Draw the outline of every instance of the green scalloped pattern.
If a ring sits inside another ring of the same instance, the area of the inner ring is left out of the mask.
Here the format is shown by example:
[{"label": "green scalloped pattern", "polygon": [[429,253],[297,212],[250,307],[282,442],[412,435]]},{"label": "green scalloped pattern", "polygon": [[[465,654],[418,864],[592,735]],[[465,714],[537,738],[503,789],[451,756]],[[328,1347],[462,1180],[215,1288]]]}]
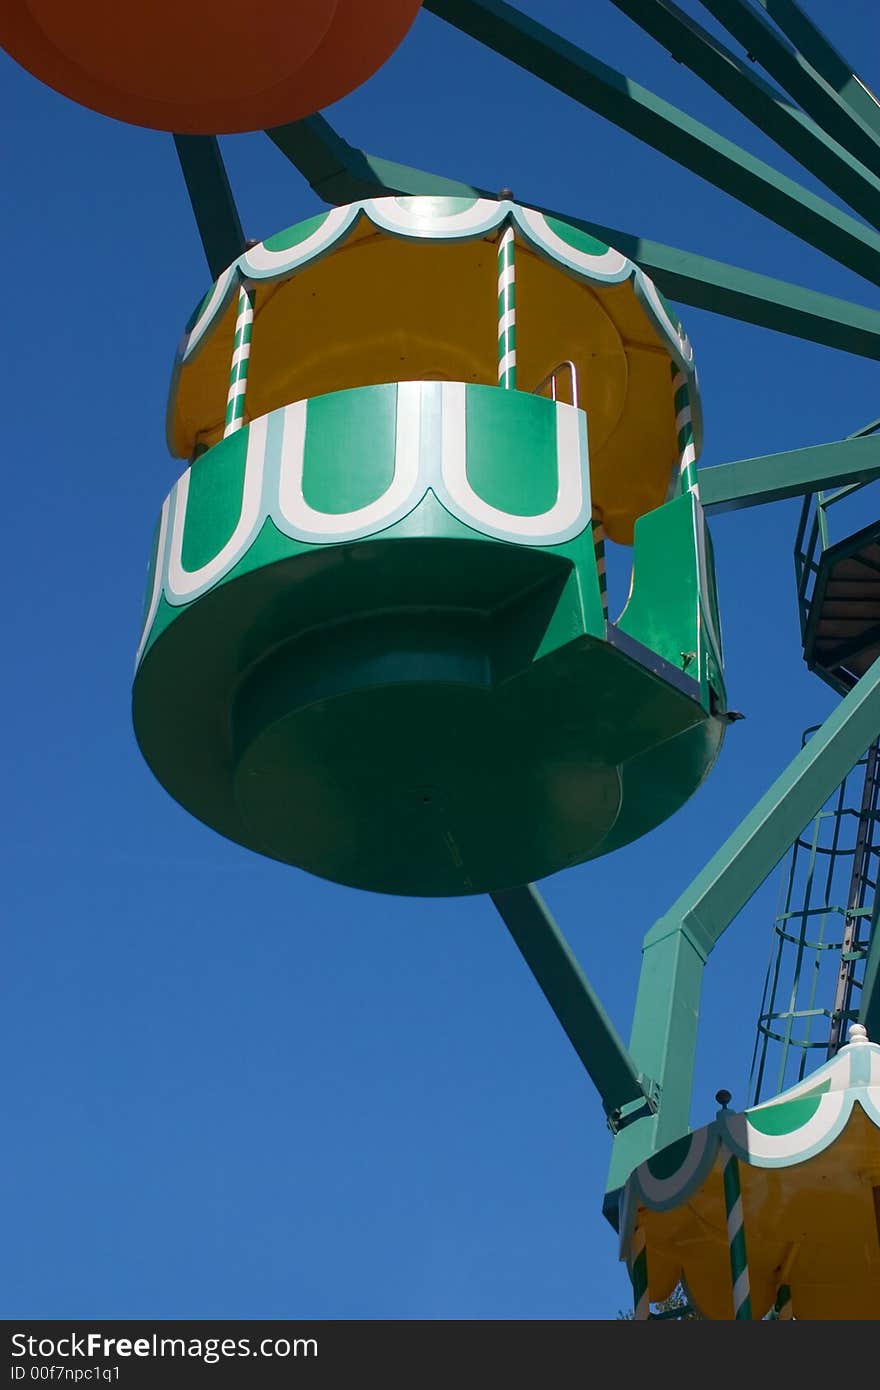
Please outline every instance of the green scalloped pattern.
[{"label": "green scalloped pattern", "polygon": [[792,1133],[807,1124],[818,1111],[822,1096],[830,1090],[831,1082],[829,1078],[814,1090],[797,1099],[748,1112],[749,1127],[769,1136],[776,1136]]},{"label": "green scalloped pattern", "polygon": [[264,239],[263,244],[268,251],[279,252],[293,248],[308,239],[327,219],[327,213],[321,213],[294,225],[282,231]]}]

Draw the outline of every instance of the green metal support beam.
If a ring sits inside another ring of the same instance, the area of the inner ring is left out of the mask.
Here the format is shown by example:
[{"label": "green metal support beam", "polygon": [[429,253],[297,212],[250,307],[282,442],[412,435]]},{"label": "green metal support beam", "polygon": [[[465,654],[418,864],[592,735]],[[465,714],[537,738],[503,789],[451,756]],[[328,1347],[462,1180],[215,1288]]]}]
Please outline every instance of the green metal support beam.
[{"label": "green metal support beam", "polygon": [[666,49],[677,62],[682,62],[829,188],[876,227],[880,226],[880,180],[795,106],[783,99],[779,91],[754,74],[729,50],[671,0],[611,0],[622,11]]},{"label": "green metal support beam", "polygon": [[871,922],[870,942],[865,965],[858,1020],[866,1029],[868,1037],[871,1041],[880,1041],[880,894],[878,894]]},{"label": "green metal support beam", "polygon": [[794,0],[757,0],[813,68],[874,133],[880,136],[880,104],[874,94]]},{"label": "green metal support beam", "polygon": [[700,497],[708,514],[732,511],[857,482],[867,482],[880,476],[880,435],[867,436],[719,465],[699,470]]},{"label": "green metal support beam", "polygon": [[875,133],[847,103],[798,52],[781,39],[764,14],[754,9],[748,0],[700,0],[704,7],[742,44],[750,58],[759,62],[822,127],[857,159],[880,175],[880,142]]},{"label": "green metal support beam", "polygon": [[880,285],[880,235],[675,107],[502,0],[425,0],[425,8],[583,105],[607,119],[872,282]]},{"label": "green metal support beam", "polygon": [[[532,204],[540,210],[573,223],[618,249],[642,266],[669,299],[875,360],[880,360],[880,315],[877,311],[576,217]],[[325,202],[342,203],[391,194],[463,196],[496,196],[468,183],[452,180],[370,155],[347,144],[320,115],[267,132]]]},{"label": "green metal support beam", "polygon": [[633,1102],[642,1102],[645,1109],[651,1109],[648,1097],[633,1061],[537,889],[530,885],[492,894],[492,900],[531,971],[597,1089],[607,1115],[612,1116]]},{"label": "green metal support beam", "polygon": [[880,724],[880,664],[878,660],[846,696],[667,913],[656,922],[644,939],[642,967],[629,1050],[637,1068],[660,1084],[658,1114],[637,1119],[615,1137],[605,1210],[615,1220],[617,1196],[631,1170],[648,1156],[688,1131],[702,973],[705,963],[723,933],[768,876],[806,824],[815,816],[877,735]]},{"label": "green metal support beam", "polygon": [[317,195],[330,204],[338,205],[395,193],[436,196],[496,196],[474,188],[468,184],[373,157],[347,143],[321,114],[266,131],[275,145],[306,178]]},{"label": "green metal support beam", "polygon": [[238,213],[216,136],[176,135],[174,140],[211,276],[214,280],[247,248]]}]

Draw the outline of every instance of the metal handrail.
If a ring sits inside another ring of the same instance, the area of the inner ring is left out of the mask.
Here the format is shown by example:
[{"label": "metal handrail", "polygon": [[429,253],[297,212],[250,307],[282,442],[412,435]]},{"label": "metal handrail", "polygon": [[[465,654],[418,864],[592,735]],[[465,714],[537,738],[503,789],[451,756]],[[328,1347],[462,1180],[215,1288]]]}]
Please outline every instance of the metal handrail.
[{"label": "metal handrail", "polygon": [[546,386],[550,385],[551,393],[551,399],[555,402],[557,398],[557,377],[563,370],[568,369],[571,379],[572,405],[577,409],[579,399],[577,370],[574,363],[569,359],[565,359],[557,364],[538,384],[533,390],[531,394],[540,394]]},{"label": "metal handrail", "polygon": [[[830,545],[828,510],[836,503],[873,483],[876,479],[868,478],[830,490],[807,494],[804,498],[795,542],[794,553],[798,602],[802,633],[805,637],[812,599],[812,583],[818,574],[821,555]],[[866,434],[876,427],[866,427]]]}]

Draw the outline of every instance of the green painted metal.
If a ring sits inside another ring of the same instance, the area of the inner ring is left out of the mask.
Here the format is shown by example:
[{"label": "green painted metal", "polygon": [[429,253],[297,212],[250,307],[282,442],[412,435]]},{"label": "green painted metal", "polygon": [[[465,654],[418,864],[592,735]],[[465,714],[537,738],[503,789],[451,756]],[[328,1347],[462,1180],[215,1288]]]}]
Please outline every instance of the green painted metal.
[{"label": "green painted metal", "polygon": [[573,99],[607,119],[874,283],[880,284],[880,235],[648,90],[501,0],[424,0],[426,8]]},{"label": "green painted metal", "polygon": [[865,963],[863,983],[858,1020],[865,1028],[870,1039],[880,1038],[880,892],[876,898],[870,933],[870,945]]},{"label": "green painted metal", "polygon": [[515,235],[513,225],[504,228],[499,239],[497,252],[498,292],[497,312],[498,316],[497,352],[498,366],[498,385],[505,390],[516,390],[517,373],[516,361],[516,277]]},{"label": "green painted metal", "polygon": [[633,1235],[630,1274],[633,1287],[633,1320],[647,1320],[651,1317],[649,1293],[646,1234],[643,1227],[638,1227]]},{"label": "green painted metal", "polygon": [[768,1316],[769,1320],[793,1320],[791,1286],[786,1283],[779,1283],[773,1309]]},{"label": "green painted metal", "polygon": [[[640,237],[537,205],[538,210],[570,223],[618,249],[642,266],[668,299],[880,361],[880,312]],[[451,196],[494,196],[479,187],[445,178],[364,153],[347,144],[321,116],[302,122],[284,129],[284,138],[275,142],[308,180],[317,194],[329,201],[343,203],[388,194]],[[347,172],[341,172],[340,159],[344,159]],[[268,132],[274,140],[281,132]]]},{"label": "green painted metal", "polygon": [[[726,725],[720,663],[709,623],[696,624],[697,609],[712,613],[711,566],[692,493],[657,509],[674,522],[661,546],[635,544],[635,596],[676,572],[689,600],[669,618],[672,637],[643,624],[657,651],[632,632],[605,630],[592,530],[585,415],[571,406],[526,393],[463,383],[409,382],[336,392],[276,410],[229,435],[197,460],[173,489],[160,521],[134,698],[134,726],[145,756],[163,785],[194,814],[230,838],[328,878],[377,891],[439,896],[505,889],[606,852],[670,816],[702,781],[717,755]],[[449,453],[449,440],[461,440],[461,458]]]},{"label": "green painted metal", "polygon": [[766,17],[745,0],[700,0],[705,8],[742,44],[749,56],[758,61],[823,128],[856,158],[876,173],[880,173],[880,141],[874,131],[798,52],[781,39]]},{"label": "green painted metal", "polygon": [[[723,690],[710,545],[695,496],[679,498],[637,522],[633,598],[607,641],[590,531],[556,545],[499,545],[454,508],[441,517],[430,494],[382,530],[338,544],[279,530],[279,513],[268,508],[237,563],[185,602],[167,597],[176,508],[181,507],[179,568],[209,569],[235,539],[244,513],[250,445],[248,428],[212,451],[211,474],[190,470],[188,504],[177,486],[161,522],[135,699],[176,758],[183,751],[216,798],[216,769],[199,768],[198,722],[231,732],[237,806],[253,816],[251,838],[217,826],[265,853],[291,858],[271,837],[287,800],[272,786],[263,808],[251,789],[314,742],[322,769],[334,754],[351,763],[346,735],[362,741],[374,723],[376,679],[363,671],[379,662],[382,686],[432,685],[425,668],[435,665],[439,685],[487,690],[499,669],[509,682],[554,667],[530,714],[551,708],[559,721],[558,687],[575,687],[590,652],[589,679],[574,696],[606,686],[614,709],[599,711],[604,742],[623,711],[630,741],[623,755],[636,815],[615,809],[593,852],[605,852],[668,815],[669,791],[695,784],[716,754]],[[630,1052],[625,1048],[534,887],[512,886],[492,898],[598,1089],[616,1130],[607,1209],[632,1166],[686,1130],[702,970],[717,940],[880,727],[880,668],[877,661],[645,940]],[[782,27],[800,26],[810,64],[788,49],[746,0],[703,0],[706,4],[802,104],[799,112],[670,0],[614,2],[867,219],[880,223],[880,135],[875,102],[792,0],[758,0]],[[880,236],[502,0],[426,0],[424,7],[879,285]],[[868,357],[880,358],[880,313],[568,216],[566,220],[624,252],[649,272],[667,297]],[[347,144],[319,115],[266,133],[328,202],[344,203],[387,192],[474,195],[483,191],[368,155]],[[879,475],[875,441],[862,439],[722,466],[699,475],[707,509],[729,510]],[[206,709],[218,634],[255,628],[268,650],[289,637],[291,608],[281,597],[296,589],[298,611],[314,627],[342,605],[358,619],[330,660],[306,640],[264,660],[239,694],[237,669],[227,671],[227,708]],[[410,785],[412,757],[369,774],[403,786],[402,837],[414,822],[414,793],[435,819],[432,838],[446,841],[443,892],[480,891],[468,874],[440,781],[442,765],[463,758],[451,745],[416,787]],[[231,197],[216,142],[188,153],[176,140],[211,268],[229,263]],[[321,496],[318,469],[312,470],[314,512],[375,504],[388,481],[388,451],[373,448],[373,464],[382,474],[356,502],[330,468],[339,496]],[[200,682],[190,728],[159,708],[161,688],[178,687],[181,673]],[[415,595],[416,622],[405,611],[386,632],[388,544],[395,548],[394,576]],[[457,601],[425,639],[424,610],[432,584],[447,584],[456,572]],[[411,742],[438,717],[429,698],[409,736],[401,704],[386,711],[388,728]],[[491,777],[511,803],[509,824],[493,828],[508,840],[536,793],[513,805],[502,759]],[[864,1010],[880,1015],[880,948],[866,962]],[[646,699],[665,728],[660,750],[636,726]],[[462,646],[461,607],[479,611],[483,626]],[[513,494],[524,485],[507,453],[504,476]],[[326,735],[292,717],[319,709]],[[481,724],[474,745],[483,752],[498,721]],[[349,588],[340,578],[357,555],[365,562]],[[499,479],[492,464],[474,460],[474,474]],[[530,655],[524,659],[521,640],[525,609]],[[325,720],[328,708],[342,704],[343,721]],[[353,690],[367,699],[351,719]],[[504,589],[521,593],[515,615]],[[468,558],[450,565],[450,545]],[[317,770],[300,800],[319,787]],[[364,490],[364,469],[348,482]],[[390,891],[426,891],[408,882]],[[458,728],[474,708],[463,703]],[[229,475],[219,486],[218,458]]]},{"label": "green painted metal", "polygon": [[658,1115],[636,1120],[615,1138],[605,1209],[614,1221],[618,1194],[630,1172],[651,1153],[687,1132],[703,967],[719,938],[779,861],[805,825],[819,810],[875,737],[880,723],[880,665],[878,661],[849,693],[665,915],[652,926],[643,943],[643,959],[629,1053],[642,1073],[655,1078],[661,1088]]},{"label": "green painted metal", "polygon": [[794,0],[758,0],[777,25],[788,37],[812,67],[875,134],[880,135],[880,106],[874,94]]},{"label": "green painted metal", "polygon": [[211,276],[215,278],[245,250],[246,243],[217,139],[213,136],[178,135],[174,140]]},{"label": "green painted metal", "polygon": [[[714,572],[710,541],[699,502],[691,491],[638,518],[635,529],[632,587],[630,597],[615,626],[618,632],[630,636],[699,681],[706,707],[713,707],[713,691],[721,690],[722,657],[718,608],[713,582],[703,585],[692,561],[692,538],[697,535],[700,549],[707,557],[707,576]],[[683,749],[669,748],[670,775]],[[649,812],[650,792],[645,788],[641,810]]]},{"label": "green painted metal", "polygon": [[755,75],[736,56],[671,0],[613,0],[614,4],[667,49],[675,60],[682,62],[873,225],[880,226],[880,180],[827,135],[812,119],[781,97],[779,91]]},{"label": "green painted metal", "polygon": [[[795,543],[795,568],[801,632],[807,666],[836,691],[845,695],[873,658],[878,644],[878,623],[880,619],[880,589],[880,519],[876,514],[877,502],[874,498],[874,520],[854,533],[850,531],[852,511],[847,506],[844,526],[840,526],[841,503],[849,503],[868,486],[874,475],[828,490],[818,490],[805,497]],[[847,445],[880,445],[880,435],[855,436]],[[846,625],[850,642],[839,630],[841,617],[854,620]],[[854,593],[851,581],[855,574],[861,580]],[[870,498],[864,497],[866,512],[870,510]],[[846,562],[856,560],[856,567]]]},{"label": "green painted metal", "polygon": [[719,465],[699,470],[700,498],[707,513],[712,514],[738,510],[846,484],[866,482],[880,477],[880,435],[862,437]]},{"label": "green painted metal", "polygon": [[[834,1054],[845,1039],[846,1025],[857,1018],[859,1006],[853,1007],[854,991],[865,987],[859,976],[871,937],[870,927],[880,853],[877,819],[880,786],[876,744],[872,744],[811,822],[797,837],[782,868],[779,899],[771,936],[771,948],[759,1012],[750,1079],[752,1103],[772,1097],[803,1080],[818,1060]],[[816,730],[810,729],[804,734],[804,744]]]},{"label": "green painted metal", "polygon": [[722,1150],[723,1185],[727,1225],[734,1320],[752,1320],[748,1263],[739,1165],[736,1155],[725,1145]]},{"label": "green painted metal", "polygon": [[[330,204],[342,205],[363,199],[397,193],[419,196],[450,196],[455,197],[496,196],[462,182],[387,161],[370,155],[346,142],[321,114],[266,131],[273,143],[302,173],[318,196]],[[396,184],[392,175],[399,170],[400,179]]]},{"label": "green painted metal", "polygon": [[635,1100],[652,1109],[650,1097],[625,1046],[540,894],[533,884],[490,895],[494,904],[599,1093],[604,1110],[610,1117]]},{"label": "green painted metal", "polygon": [[233,350],[228,387],[224,434],[228,436],[243,426],[245,415],[246,393],[253,325],[255,292],[252,285],[243,282],[239,290],[237,316],[233,340]]}]

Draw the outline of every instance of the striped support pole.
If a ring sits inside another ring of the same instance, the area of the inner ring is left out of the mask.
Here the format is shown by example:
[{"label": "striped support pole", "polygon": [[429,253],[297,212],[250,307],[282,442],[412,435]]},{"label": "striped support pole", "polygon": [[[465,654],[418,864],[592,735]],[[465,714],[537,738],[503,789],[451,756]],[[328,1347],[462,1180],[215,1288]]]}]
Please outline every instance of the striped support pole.
[{"label": "striped support pole", "polygon": [[672,369],[674,398],[681,492],[698,491],[697,470],[689,387],[687,376],[673,362]]},{"label": "striped support pole", "polygon": [[516,324],[515,301],[515,267],[514,232],[512,227],[506,227],[502,234],[498,246],[498,385],[506,389],[516,389]]},{"label": "striped support pole", "polygon": [[793,1320],[791,1289],[787,1283],[780,1283],[777,1288],[777,1292],[774,1307],[774,1315],[776,1320]]},{"label": "striped support pole", "polygon": [[254,312],[254,290],[247,282],[243,282],[240,288],[228,390],[224,434],[224,438],[239,430],[244,425],[244,411]]},{"label": "striped support pole", "polygon": [[650,1316],[650,1306],[648,1294],[648,1280],[646,1235],[643,1227],[637,1226],[633,1234],[631,1248],[631,1262],[630,1273],[633,1286],[634,1320],[648,1320]]},{"label": "striped support pole", "polygon": [[723,1180],[733,1296],[734,1320],[752,1320],[750,1293],[739,1167],[737,1157],[725,1146],[722,1150]]},{"label": "striped support pole", "polygon": [[594,514],[592,520],[592,528],[599,586],[600,595],[604,620],[608,622],[608,603],[604,528],[600,517]]}]

